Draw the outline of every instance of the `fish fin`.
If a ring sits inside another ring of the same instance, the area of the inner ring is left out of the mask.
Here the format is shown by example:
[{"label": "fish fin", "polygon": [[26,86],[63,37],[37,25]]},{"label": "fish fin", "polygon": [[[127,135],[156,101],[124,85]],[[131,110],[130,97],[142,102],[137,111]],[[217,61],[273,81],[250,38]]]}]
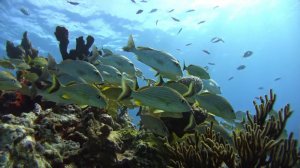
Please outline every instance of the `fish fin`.
[{"label": "fish fin", "polygon": [[70,99],[69,95],[65,94],[62,94],[61,97],[62,99],[69,100]]},{"label": "fish fin", "polygon": [[52,78],[52,85],[47,89],[48,93],[52,93],[57,91],[59,89],[61,85],[59,81],[55,75],[53,75]]},{"label": "fish fin", "polygon": [[[112,87],[106,86],[101,89],[102,92],[107,90],[111,88]],[[98,86],[97,88],[99,89]]]},{"label": "fish fin", "polygon": [[140,106],[138,111],[136,115],[136,116],[140,116],[142,112],[142,106]]},{"label": "fish fin", "polygon": [[138,82],[136,77],[134,81],[133,90],[135,91],[139,89],[139,87]]},{"label": "fish fin", "polygon": [[157,109],[153,111],[154,115],[156,113],[162,113],[166,111],[163,110]]},{"label": "fish fin", "polygon": [[151,84],[149,80],[147,80],[147,86],[151,86]]},{"label": "fish fin", "polygon": [[136,100],[134,100],[134,102],[137,106],[141,106],[142,104],[140,101]]},{"label": "fish fin", "polygon": [[120,101],[130,97],[130,96],[132,92],[131,88],[129,87],[124,78],[122,78],[122,91],[117,100]]},{"label": "fish fin", "polygon": [[135,45],[132,35],[130,35],[128,41],[127,46],[123,47],[123,50],[129,52],[135,49]]},{"label": "fish fin", "polygon": [[187,92],[182,95],[185,97],[192,97],[190,96],[194,95],[194,89],[195,83],[193,80],[190,84]]},{"label": "fish fin", "polygon": [[154,86],[161,86],[165,83],[161,75],[159,75],[158,82],[154,84],[156,85]]},{"label": "fish fin", "polygon": [[76,84],[76,81],[71,81],[65,84],[63,85],[67,86],[70,86]]},{"label": "fish fin", "polygon": [[186,70],[187,66],[186,68],[185,61],[183,61],[183,71]]},{"label": "fish fin", "polygon": [[196,124],[193,112],[190,114],[189,121],[188,125],[184,128],[184,131],[187,131],[193,128],[195,128]]},{"label": "fish fin", "polygon": [[53,56],[49,53],[48,54],[48,66],[47,64],[48,69],[55,69],[57,65],[57,64]]}]

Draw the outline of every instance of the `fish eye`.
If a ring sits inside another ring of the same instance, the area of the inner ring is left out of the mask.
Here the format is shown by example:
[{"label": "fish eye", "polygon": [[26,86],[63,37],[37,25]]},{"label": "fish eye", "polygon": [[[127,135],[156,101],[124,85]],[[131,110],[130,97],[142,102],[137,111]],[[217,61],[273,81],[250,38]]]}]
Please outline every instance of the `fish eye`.
[{"label": "fish eye", "polygon": [[99,95],[97,95],[97,99],[101,99],[101,96]]},{"label": "fish eye", "polygon": [[184,99],[180,99],[181,103],[185,103],[185,100]]}]

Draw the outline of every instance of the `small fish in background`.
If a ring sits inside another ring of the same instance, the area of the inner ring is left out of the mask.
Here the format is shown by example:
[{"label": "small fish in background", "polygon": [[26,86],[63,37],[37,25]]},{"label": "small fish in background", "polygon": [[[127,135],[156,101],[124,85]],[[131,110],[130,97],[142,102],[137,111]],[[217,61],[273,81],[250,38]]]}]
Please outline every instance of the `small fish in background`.
[{"label": "small fish in background", "polygon": [[241,66],[237,67],[237,70],[242,70],[246,68],[246,66],[244,65],[239,65]]},{"label": "small fish in background", "polygon": [[260,100],[260,98],[259,97],[255,97],[256,100]]},{"label": "small fish in background", "polygon": [[131,0],[132,3],[136,3],[135,0]]},{"label": "small fish in background", "polygon": [[170,13],[174,11],[174,9],[172,9],[167,12]]},{"label": "small fish in background", "polygon": [[229,81],[235,78],[232,76],[229,78],[228,79]]},{"label": "small fish in background", "polygon": [[24,15],[29,16],[30,15],[28,11],[29,10],[27,10],[24,8],[20,8],[20,10]]},{"label": "small fish in background", "polygon": [[259,90],[263,90],[265,88],[263,87],[258,87]]},{"label": "small fish in background", "polygon": [[158,21],[160,20],[156,20],[156,27],[158,25]]},{"label": "small fish in background", "polygon": [[218,37],[215,37],[211,39],[211,42],[214,43],[223,42],[224,44],[224,40],[223,39]]},{"label": "small fish in background", "polygon": [[155,9],[153,9],[148,13],[153,13],[157,11],[159,9],[153,8]]},{"label": "small fish in background", "polygon": [[209,55],[210,55],[210,52],[206,50],[202,50],[203,52]]},{"label": "small fish in background", "polygon": [[181,49],[176,49],[177,51],[181,51]]},{"label": "small fish in background", "polygon": [[215,65],[215,63],[210,62],[207,64],[211,65]]},{"label": "small fish in background", "polygon": [[145,0],[143,0],[139,2],[147,3],[147,1]]},{"label": "small fish in background", "polygon": [[174,21],[179,22],[180,22],[180,20],[176,18],[172,17],[171,17]]},{"label": "small fish in background", "polygon": [[177,33],[177,36],[182,30],[182,29],[181,27]]},{"label": "small fish in background", "polygon": [[203,21],[198,22],[198,24],[201,24],[207,22],[203,20]]},{"label": "small fish in background", "polygon": [[213,7],[213,9],[215,9],[219,8],[218,4],[217,6]]},{"label": "small fish in background", "polygon": [[245,58],[249,57],[254,53],[251,51],[246,51],[243,56]]},{"label": "small fish in background", "polygon": [[70,1],[66,1],[70,4],[75,6],[78,5],[80,4],[78,2]]},{"label": "small fish in background", "polygon": [[193,9],[189,9],[191,10],[187,10],[186,13],[192,12],[196,10]]},{"label": "small fish in background", "polygon": [[275,78],[274,81],[278,81],[281,80],[281,77],[277,77],[279,78]]},{"label": "small fish in background", "polygon": [[184,46],[189,46],[193,44],[191,43],[189,43]]},{"label": "small fish in background", "polygon": [[140,10],[137,11],[136,14],[140,14],[144,11],[140,9]]}]

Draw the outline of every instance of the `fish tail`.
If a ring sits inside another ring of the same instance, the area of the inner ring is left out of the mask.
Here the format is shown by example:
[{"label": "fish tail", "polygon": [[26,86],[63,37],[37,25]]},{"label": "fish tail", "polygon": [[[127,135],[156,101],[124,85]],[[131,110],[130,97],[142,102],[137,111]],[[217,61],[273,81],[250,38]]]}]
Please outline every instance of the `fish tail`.
[{"label": "fish tail", "polygon": [[52,93],[58,90],[59,89],[61,85],[59,81],[55,75],[53,75],[52,78],[52,85],[47,89],[48,93]]},{"label": "fish tail", "polygon": [[189,118],[189,122],[188,125],[184,128],[184,132],[185,131],[193,130],[197,124],[196,123],[194,116],[194,112],[192,111],[190,114]]},{"label": "fish tail", "polygon": [[120,101],[130,97],[132,93],[132,90],[126,82],[125,78],[123,76],[122,78],[122,91],[117,100]]},{"label": "fish tail", "polygon": [[190,97],[194,95],[195,94],[194,91],[195,83],[193,80],[189,85],[189,87],[187,92],[182,95],[185,97]]},{"label": "fish tail", "polygon": [[127,46],[123,47],[123,50],[129,52],[134,50],[135,48],[134,40],[133,39],[132,35],[130,35],[128,41]]}]

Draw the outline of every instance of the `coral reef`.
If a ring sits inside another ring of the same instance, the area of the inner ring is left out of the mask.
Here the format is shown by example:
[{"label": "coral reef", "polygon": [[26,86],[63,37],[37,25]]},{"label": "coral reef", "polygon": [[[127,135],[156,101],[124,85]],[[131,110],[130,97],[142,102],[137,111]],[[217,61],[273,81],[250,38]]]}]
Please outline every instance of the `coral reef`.
[{"label": "coral reef", "polygon": [[23,37],[20,45],[16,46],[11,42],[9,41],[6,42],[6,49],[7,55],[9,58],[22,59],[26,57],[29,57],[34,58],[38,56],[38,50],[33,48],[32,47],[31,43],[28,38],[27,33],[28,32],[24,32],[23,35]]},{"label": "coral reef", "polygon": [[260,98],[261,104],[258,105],[254,102],[256,113],[253,117],[247,111],[247,122],[244,126],[244,130],[237,131],[233,131],[233,138],[234,146],[231,145],[224,141],[223,137],[213,131],[213,125],[211,122],[211,127],[207,128],[205,132],[200,134],[195,133],[191,136],[186,137],[175,143],[166,144],[171,154],[170,157],[171,159],[168,167],[188,168],[195,167],[216,167],[247,168],[248,167],[279,167],[283,168],[288,167],[295,167],[300,158],[300,153],[297,148],[297,140],[293,139],[293,133],[291,133],[287,140],[279,137],[283,133],[287,120],[291,115],[290,106],[286,104],[285,108],[280,110],[276,119],[274,116],[269,116],[276,99],[276,95],[270,89],[270,98],[266,94],[265,99]]},{"label": "coral reef", "polygon": [[220,134],[215,132],[213,129],[213,123],[211,123],[211,126],[206,129],[205,133],[201,134],[196,133],[187,137],[186,136],[182,142],[176,142],[170,145],[168,143],[167,146],[171,155],[170,157],[171,159],[168,167],[185,168],[189,167],[190,168],[194,168],[200,166],[205,168],[216,167],[221,167],[224,162],[229,167],[233,167],[235,163],[235,156],[232,148],[223,138]]},{"label": "coral reef", "polygon": [[94,43],[94,39],[93,37],[89,35],[86,39],[86,44],[82,36],[76,38],[76,49],[71,49],[69,53],[68,52],[67,50],[69,42],[68,36],[69,38],[69,33],[67,29],[65,27],[57,26],[54,34],[55,34],[57,41],[59,41],[59,46],[60,50],[63,60],[70,59],[77,60],[75,59],[83,60],[87,60],[87,58],[89,55],[90,54],[89,49],[93,44]]},{"label": "coral reef", "polygon": [[[6,46],[8,59],[3,62],[11,61],[12,69],[16,69],[17,79],[22,85],[22,89],[15,91],[8,90],[1,91],[0,100],[0,167],[93,167],[132,168],[174,167],[181,168],[212,167],[228,167],[232,168],[269,167],[293,168],[299,165],[300,153],[297,145],[298,141],[294,139],[292,132],[285,140],[284,134],[286,124],[292,113],[289,104],[277,112],[272,112],[276,98],[271,89],[270,96],[260,97],[260,105],[253,101],[256,111],[255,115],[246,114],[247,119],[232,131],[232,136],[221,126],[217,120],[200,107],[193,107],[191,111],[184,113],[181,118],[170,115],[155,117],[168,128],[168,135],[155,134],[155,130],[148,130],[143,127],[137,128],[133,125],[128,113],[128,107],[115,101],[110,102],[110,106],[104,109],[82,105],[80,106],[72,104],[66,105],[46,101],[35,95],[35,87],[46,90],[50,85],[47,81],[40,80],[43,76],[42,70],[48,67],[49,60],[38,55],[38,51],[33,48],[25,31],[21,44],[17,46],[8,41]],[[58,41],[61,54],[63,59],[73,59],[86,60],[90,54],[89,49],[95,40],[89,35],[85,42],[82,36],[76,39],[76,48],[67,52],[69,41],[67,28],[57,26],[55,34]],[[150,107],[145,113],[151,113]],[[189,129],[185,130],[188,124]]]}]

